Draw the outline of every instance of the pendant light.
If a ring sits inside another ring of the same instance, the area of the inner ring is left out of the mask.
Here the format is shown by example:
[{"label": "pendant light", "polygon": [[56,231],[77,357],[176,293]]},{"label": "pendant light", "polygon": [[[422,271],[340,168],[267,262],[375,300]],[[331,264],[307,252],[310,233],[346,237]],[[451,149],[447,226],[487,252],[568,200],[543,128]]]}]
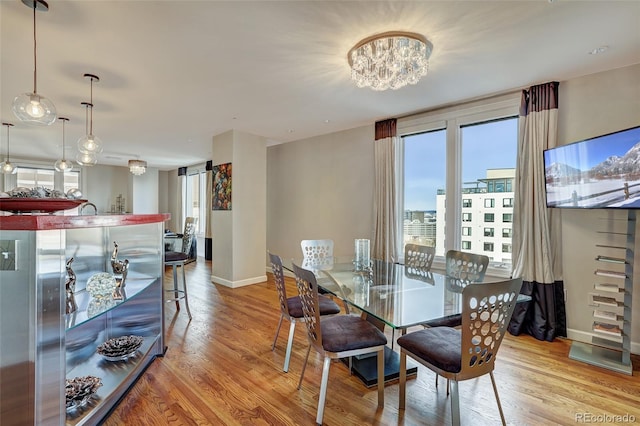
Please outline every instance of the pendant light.
[{"label": "pendant light", "polygon": [[14,124],[3,122],[2,125],[7,127],[7,149],[6,158],[4,162],[0,163],[0,169],[3,174],[14,174],[17,172],[17,168],[10,161],[10,144],[9,131],[11,126],[12,128]]},{"label": "pendant light", "polygon": [[[76,157],[76,160],[80,166],[94,166],[97,162],[97,154],[89,152],[84,152],[80,150]],[[88,111],[91,104],[87,102],[80,103],[85,107],[85,116],[86,129],[85,131],[88,135],[89,131],[88,116],[89,115]],[[80,144],[80,139],[77,143]]]},{"label": "pendant light", "polygon": [[90,117],[88,130],[86,135],[80,138],[77,143],[79,151],[84,154],[97,154],[101,153],[103,149],[102,142],[99,138],[93,135],[92,119],[93,101],[92,93],[93,81],[99,81],[99,77],[92,74],[84,74],[84,78],[90,78],[91,84],[90,103],[81,103],[88,107]]},{"label": "pendant light", "polygon": [[63,117],[59,117],[58,120],[62,122],[62,158],[56,161],[54,165],[55,170],[59,172],[70,172],[73,168],[73,162],[66,160],[65,153],[65,122],[69,121],[69,118]]},{"label": "pendant light", "polygon": [[19,95],[14,98],[12,108],[15,116],[21,121],[29,124],[40,125],[50,125],[54,123],[57,116],[56,109],[51,100],[37,93],[37,66],[36,43],[36,11],[48,11],[48,4],[43,0],[22,0],[23,4],[33,9],[33,27],[34,47],[33,51],[34,55],[33,92],[29,92]]}]

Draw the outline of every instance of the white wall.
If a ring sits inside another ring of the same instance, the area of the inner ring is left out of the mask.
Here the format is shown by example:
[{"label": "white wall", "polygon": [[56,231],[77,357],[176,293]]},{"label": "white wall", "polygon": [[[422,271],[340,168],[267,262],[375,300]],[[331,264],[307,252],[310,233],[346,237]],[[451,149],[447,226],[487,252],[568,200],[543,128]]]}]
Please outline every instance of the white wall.
[{"label": "white wall", "polygon": [[96,205],[98,213],[106,213],[111,211],[111,205],[116,204],[116,197],[121,194],[125,199],[126,210],[130,212],[132,205],[132,200],[129,187],[129,177],[130,173],[128,167],[123,167],[99,165],[83,168],[82,191],[85,197],[91,202]]},{"label": "white wall", "polygon": [[[354,238],[372,238],[373,220],[374,147],[374,124],[267,148],[267,249],[285,259],[301,257],[300,241],[304,239],[333,239],[335,255],[352,255],[354,248]],[[264,264],[268,264],[264,253]]]},{"label": "white wall", "polygon": [[[565,144],[635,126],[640,125],[640,64],[609,71],[561,82],[559,88],[559,115],[558,130],[560,144]],[[563,260],[564,282],[567,293],[567,324],[569,337],[575,340],[591,342],[592,309],[589,305],[589,292],[593,290],[594,278],[593,271],[602,265],[596,265],[595,258],[597,254],[619,256],[620,253],[604,253],[594,245],[606,243],[605,236],[596,232],[622,226],[622,232],[625,232],[626,211],[592,210],[562,210],[563,245]],[[640,267],[636,267],[634,273],[634,292],[632,318],[632,351],[640,354]],[[636,245],[636,259],[640,251],[640,240]],[[640,237],[640,228],[636,233]]]},{"label": "white wall", "polygon": [[131,212],[135,214],[150,214],[159,213],[159,178],[158,169],[154,168],[147,168],[147,170],[143,175],[137,176],[129,173],[129,179],[131,186]]}]

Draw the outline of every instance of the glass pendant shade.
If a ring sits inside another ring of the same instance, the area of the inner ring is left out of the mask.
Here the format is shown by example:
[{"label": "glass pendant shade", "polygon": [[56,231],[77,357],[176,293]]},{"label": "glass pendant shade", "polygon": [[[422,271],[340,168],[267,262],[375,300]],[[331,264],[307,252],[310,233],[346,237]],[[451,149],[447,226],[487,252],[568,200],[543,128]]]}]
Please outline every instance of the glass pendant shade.
[{"label": "glass pendant shade", "polygon": [[97,158],[96,154],[88,153],[79,153],[76,158],[76,161],[82,166],[92,166],[96,164],[97,164]]},{"label": "glass pendant shade", "polygon": [[41,11],[48,11],[48,4],[43,0],[23,0],[23,4],[33,9],[33,51],[34,61],[33,84],[33,92],[24,93],[15,97],[13,101],[12,108],[15,116],[21,121],[28,124],[39,125],[51,125],[56,121],[57,115],[56,109],[52,101],[45,97],[37,93],[37,64],[36,33],[36,10]]},{"label": "glass pendant shade", "polygon": [[56,121],[57,115],[56,109],[53,103],[47,98],[37,94],[38,93],[24,93],[15,97],[12,107],[14,114],[19,120],[28,124],[45,125],[51,125]]},{"label": "glass pendant shade", "polygon": [[17,167],[13,165],[10,161],[10,134],[9,136],[10,127],[13,127],[13,124],[9,123],[2,123],[3,126],[6,126],[7,130],[7,142],[6,159],[0,165],[0,171],[4,174],[17,174]]},{"label": "glass pendant shade", "polygon": [[88,134],[78,139],[78,149],[81,153],[90,154],[100,154],[103,150],[103,145],[101,139],[91,134]]},{"label": "glass pendant shade", "polygon": [[62,121],[62,126],[63,130],[62,135],[62,158],[56,161],[54,165],[55,170],[59,172],[67,172],[73,170],[73,162],[66,160],[65,155],[65,123],[70,120],[64,117],[60,117],[59,120]]},{"label": "glass pendant shade", "polygon": [[9,160],[3,161],[5,162],[0,163],[0,170],[1,168],[3,174],[16,174],[17,172],[17,167],[15,167]]}]

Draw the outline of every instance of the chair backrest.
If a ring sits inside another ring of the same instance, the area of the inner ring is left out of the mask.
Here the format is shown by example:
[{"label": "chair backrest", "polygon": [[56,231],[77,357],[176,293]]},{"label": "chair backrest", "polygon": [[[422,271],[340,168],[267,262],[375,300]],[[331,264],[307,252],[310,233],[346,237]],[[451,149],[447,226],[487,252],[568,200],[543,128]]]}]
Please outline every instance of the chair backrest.
[{"label": "chair backrest", "polygon": [[187,217],[185,220],[185,225],[183,233],[181,252],[188,255],[190,252],[196,232],[197,228],[197,218],[193,217]]},{"label": "chair backrest", "polygon": [[483,281],[489,263],[489,259],[487,256],[478,254],[463,252],[455,250],[449,250],[446,255],[446,276],[459,280],[463,283],[477,283]]},{"label": "chair backrest", "polygon": [[322,353],[324,350],[322,343],[322,336],[320,320],[320,314],[318,294],[318,287],[315,275],[310,271],[293,264],[293,267],[296,280],[296,284],[301,301],[303,314],[309,340],[316,350]]},{"label": "chair backrest", "polygon": [[334,242],[330,239],[324,239],[320,240],[301,240],[301,246],[303,257],[303,265],[305,268],[316,269],[322,269],[323,267],[327,267],[333,264],[333,252]]},{"label": "chair backrest", "polygon": [[435,256],[435,247],[433,247],[415,244],[406,244],[404,251],[404,263],[406,268],[417,269],[425,271],[430,270]]},{"label": "chair backrest", "polygon": [[459,380],[480,376],[493,370],[496,356],[514,310],[522,283],[522,278],[504,281],[471,285],[466,286],[462,293],[463,303],[462,312],[461,349],[462,353]]},{"label": "chair backrest", "polygon": [[278,295],[281,312],[287,315],[289,315],[287,299],[286,288],[284,277],[282,262],[280,257],[272,253],[268,253],[269,255],[272,271],[274,276],[274,280],[276,288]]}]

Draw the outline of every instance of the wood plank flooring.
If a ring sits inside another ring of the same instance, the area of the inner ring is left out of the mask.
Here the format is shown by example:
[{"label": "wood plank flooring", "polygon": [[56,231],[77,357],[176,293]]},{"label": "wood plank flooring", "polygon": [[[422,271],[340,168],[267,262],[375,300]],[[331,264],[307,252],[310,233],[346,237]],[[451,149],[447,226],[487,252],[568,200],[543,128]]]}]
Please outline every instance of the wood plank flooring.
[{"label": "wood plank flooring", "polygon": [[[282,372],[289,322],[283,324],[275,351],[270,350],[279,317],[276,291],[269,275],[269,282],[234,289],[210,283],[211,263],[200,258],[187,267],[189,297],[193,320],[189,322],[184,308],[177,313],[174,302],[165,306],[167,352],[165,356],[156,359],[103,424],[111,425],[314,425],[322,365],[321,359],[312,351],[301,390],[296,389],[307,345],[302,323],[297,326],[289,373]],[[494,373],[508,425],[626,424],[640,421],[640,357],[634,355],[634,376],[627,376],[569,359],[570,341],[559,339],[552,343],[539,341],[527,336],[507,336],[499,352]],[[334,362],[331,368],[324,418],[324,425],[450,425],[450,400],[446,395],[446,383],[442,378],[437,389],[433,372],[420,366],[417,379],[408,381],[406,411],[398,410],[398,382],[385,385],[385,406],[378,409],[376,388],[368,389],[340,363]],[[500,420],[489,376],[460,383],[462,425],[498,425]],[[172,283],[169,268],[165,272],[165,283]],[[292,279],[288,284],[291,295],[296,293]]]}]

